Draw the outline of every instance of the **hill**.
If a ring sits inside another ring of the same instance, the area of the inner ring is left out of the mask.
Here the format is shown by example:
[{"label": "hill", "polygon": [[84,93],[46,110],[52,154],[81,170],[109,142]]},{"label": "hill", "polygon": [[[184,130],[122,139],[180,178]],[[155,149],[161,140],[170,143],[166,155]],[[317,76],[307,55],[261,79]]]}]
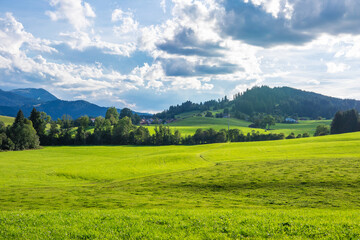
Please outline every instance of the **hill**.
[{"label": "hill", "polygon": [[10,92],[27,98],[34,99],[35,99],[41,102],[45,102],[58,100],[59,99],[52,94],[45,90],[41,88],[37,89],[33,88],[26,88],[24,89],[15,89],[10,91]]},{"label": "hill", "polygon": [[197,104],[190,101],[185,102],[180,105],[172,106],[168,109],[156,115],[160,118],[175,118],[177,115],[189,112],[194,112],[217,111],[221,112],[228,111],[234,117],[244,119],[255,114],[260,113],[270,114],[285,117],[306,117],[314,119],[321,117],[331,119],[337,111],[342,110],[355,109],[360,110],[360,101],[349,99],[342,99],[326,96],[312,92],[305,91],[288,87],[278,87],[272,88],[265,86],[261,86],[246,90],[245,92],[236,94],[232,101],[226,97],[216,100],[212,100]]},{"label": "hill", "polygon": [[106,107],[100,107],[97,105],[82,100],[72,101],[57,100],[43,103],[34,106],[28,105],[21,106],[25,115],[30,115],[32,108],[35,107],[38,111],[42,111],[48,114],[54,119],[61,118],[65,114],[70,115],[74,119],[78,118],[83,115],[94,116],[94,117],[99,116],[105,116],[107,109]]},{"label": "hill", "polygon": [[43,89],[36,89],[29,88],[25,89],[17,89],[10,91],[4,91],[0,90],[0,115],[15,117],[20,108],[24,112],[25,116],[29,116],[34,106],[38,111],[44,111],[54,119],[61,118],[64,114],[68,114],[74,119],[79,117],[83,115],[94,116],[105,116],[107,109],[106,107],[101,107],[97,105],[82,100],[74,101],[66,101],[58,99],[53,95],[47,91]]},{"label": "hill", "polygon": [[360,203],[358,197],[360,185],[358,180],[360,133],[352,133],[313,138],[278,141],[181,146],[141,147],[137,146],[49,147],[37,151],[6,152],[0,153],[0,182],[1,186],[0,225],[0,234],[4,239],[41,238],[76,239],[117,239],[122,238],[157,239],[239,239],[243,238],[296,239],[357,239],[360,235]]},{"label": "hill", "polygon": [[[74,119],[84,115],[95,117],[100,116],[104,116],[108,108],[106,107],[101,107],[95,104],[83,100],[71,101],[60,100],[52,94],[43,89],[25,88],[27,89],[17,89],[9,91],[2,91],[0,88],[0,115],[15,117],[20,108],[23,111],[25,116],[29,116],[34,106],[38,111],[42,111],[50,115],[54,119],[61,118],[65,114],[70,115]],[[139,115],[149,116],[152,114],[145,113],[133,112]],[[119,112],[122,109],[118,109]]]},{"label": "hill", "polygon": [[[17,107],[22,106],[26,104],[38,104],[39,102],[38,100],[30,98],[30,97],[21,96],[17,94],[11,92],[3,91],[0,88],[0,106],[5,107]],[[6,108],[2,108],[4,109],[5,112],[6,110]]]}]

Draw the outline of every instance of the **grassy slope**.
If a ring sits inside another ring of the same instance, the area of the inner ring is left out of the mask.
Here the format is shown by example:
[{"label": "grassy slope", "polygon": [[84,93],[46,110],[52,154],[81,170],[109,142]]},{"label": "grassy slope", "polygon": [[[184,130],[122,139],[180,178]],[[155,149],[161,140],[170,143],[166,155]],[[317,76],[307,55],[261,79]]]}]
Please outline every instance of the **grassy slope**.
[{"label": "grassy slope", "polygon": [[6,126],[7,125],[11,125],[15,119],[16,118],[4,116],[0,116],[0,121],[4,122]]},{"label": "grassy slope", "polygon": [[[228,129],[228,119],[224,118],[217,118],[195,117],[189,117],[184,119],[179,120],[173,123],[167,124],[173,129],[177,129],[184,135],[193,135],[198,128],[208,129],[209,128],[213,128],[217,130],[224,129]],[[270,132],[279,133],[283,133],[287,135],[293,132],[297,135],[297,134],[301,134],[306,132],[312,135],[314,134],[317,126],[324,124],[330,126],[331,120],[310,120],[306,121],[301,121],[297,124],[290,124],[278,123],[274,126],[272,126]],[[242,132],[247,133],[253,131],[259,131],[261,134],[266,132],[262,129],[257,129],[248,127],[251,123],[246,121],[232,118],[229,120],[230,128],[232,129],[236,128],[241,130]],[[149,131],[152,133],[154,132],[154,126],[148,126]]]},{"label": "grassy slope", "polygon": [[[193,135],[198,128],[206,129],[213,128],[217,130],[224,129],[228,129],[228,119],[224,118],[216,118],[196,117],[188,117],[169,124],[166,126],[170,126],[171,129],[178,129],[183,136],[188,135]],[[261,129],[255,129],[247,127],[250,123],[245,121],[231,118],[230,120],[229,118],[230,128],[236,128],[241,130],[242,132],[247,133],[253,130],[261,132],[266,132]],[[150,133],[154,133],[154,126],[148,126]]]},{"label": "grassy slope", "polygon": [[251,237],[290,238],[321,238],[356,239],[360,237],[360,183],[359,178],[360,160],[360,133],[347,134],[313,138],[277,141],[204,145],[197,146],[135,147],[130,146],[112,147],[49,147],[42,150],[0,153],[0,238],[47,238],[55,236],[59,239],[74,238],[150,238],[173,238],[217,239]]}]

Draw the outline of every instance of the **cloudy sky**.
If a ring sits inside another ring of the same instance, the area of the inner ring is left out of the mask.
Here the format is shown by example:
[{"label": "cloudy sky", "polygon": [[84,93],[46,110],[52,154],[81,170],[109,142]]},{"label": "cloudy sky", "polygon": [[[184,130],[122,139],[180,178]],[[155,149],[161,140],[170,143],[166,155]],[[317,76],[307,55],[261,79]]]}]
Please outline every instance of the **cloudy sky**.
[{"label": "cloudy sky", "polygon": [[232,95],[256,85],[288,86],[343,98],[360,98],[360,1],[356,0],[139,0],[35,0],[1,0],[0,5],[0,88],[4,90],[29,87],[44,88],[62,99],[69,100],[83,99],[104,106],[129,107],[137,111],[158,111],[187,100],[198,102]]}]

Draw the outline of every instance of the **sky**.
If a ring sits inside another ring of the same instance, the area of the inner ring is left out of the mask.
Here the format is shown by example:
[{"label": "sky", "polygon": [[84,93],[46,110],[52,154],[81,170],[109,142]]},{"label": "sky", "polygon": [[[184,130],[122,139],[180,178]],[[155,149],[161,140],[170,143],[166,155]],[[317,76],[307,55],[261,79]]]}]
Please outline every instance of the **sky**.
[{"label": "sky", "polygon": [[356,0],[139,0],[35,0],[0,0],[0,89],[7,90],[18,88],[43,88],[64,100],[85,100],[103,106],[127,107],[140,112],[157,112],[188,100],[195,102],[221,98],[226,95],[231,99],[234,94],[255,86],[266,85],[272,87],[287,86],[336,97],[360,99],[360,1]]}]

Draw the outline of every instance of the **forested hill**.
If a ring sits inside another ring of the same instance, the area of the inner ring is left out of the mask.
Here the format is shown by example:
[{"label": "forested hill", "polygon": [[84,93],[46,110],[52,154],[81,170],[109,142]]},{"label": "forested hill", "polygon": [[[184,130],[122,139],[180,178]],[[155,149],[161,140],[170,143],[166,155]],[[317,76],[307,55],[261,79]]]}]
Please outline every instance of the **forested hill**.
[{"label": "forested hill", "polygon": [[252,115],[258,113],[263,113],[284,116],[292,116],[316,118],[319,117],[332,118],[337,111],[342,110],[355,109],[360,110],[360,101],[348,99],[342,99],[326,96],[312,92],[304,91],[288,87],[278,87],[272,88],[265,86],[261,86],[246,90],[245,92],[236,94],[230,102],[226,97],[218,100],[213,100],[198,104],[189,101],[177,106],[172,106],[167,110],[157,115],[160,117],[173,117],[178,114],[186,112],[198,110],[203,111],[223,109],[229,110],[233,117],[240,117],[244,115]]}]

